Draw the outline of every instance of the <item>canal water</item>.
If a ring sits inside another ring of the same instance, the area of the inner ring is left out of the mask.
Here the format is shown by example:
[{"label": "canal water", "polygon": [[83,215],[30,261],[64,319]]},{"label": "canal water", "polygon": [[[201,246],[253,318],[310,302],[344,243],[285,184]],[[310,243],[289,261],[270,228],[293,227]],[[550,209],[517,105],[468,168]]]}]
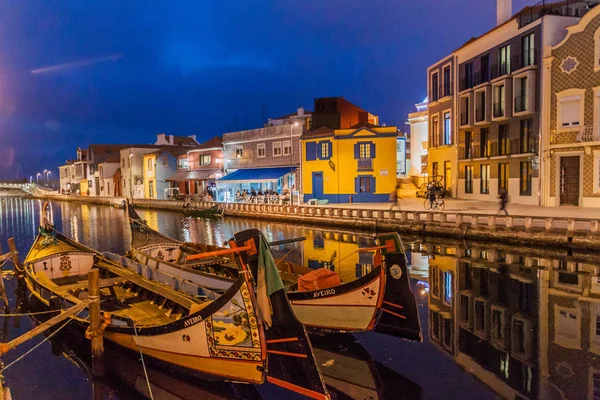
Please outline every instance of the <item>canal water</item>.
[{"label": "canal water", "polygon": [[[549,249],[512,248],[499,245],[402,237],[411,250],[407,252],[413,290],[417,299],[424,341],[417,343],[370,332],[357,334],[313,338],[315,353],[326,381],[337,399],[420,399],[563,398],[567,399],[600,398],[600,256]],[[149,388],[138,355],[109,345],[106,354],[107,380],[93,382],[89,373],[89,342],[66,329],[28,353],[45,338],[38,337],[3,356],[3,376],[15,399],[84,399],[91,398],[124,399],[149,397],[150,389],[155,399],[227,399],[231,398],[296,399],[294,395],[271,386],[227,385],[203,381],[152,363],[148,364]],[[278,253],[291,261],[313,268],[332,265],[345,282],[361,275],[371,260],[355,252],[357,247],[372,244],[372,233],[330,231],[297,225],[245,219],[185,219],[181,213],[137,210],[150,226],[169,236],[182,240],[221,245],[236,232],[249,228],[259,228],[270,241],[305,236],[305,241],[277,249]],[[129,249],[130,234],[124,211],[110,207],[58,202],[50,204],[53,221],[59,231],[95,249],[123,253]],[[36,234],[42,203],[38,200],[0,197],[0,242],[5,252],[8,237],[14,237],[23,259]],[[32,328],[37,322],[31,317],[5,317],[0,317],[2,341],[6,342]],[[15,279],[6,282],[12,308],[15,303]]]}]

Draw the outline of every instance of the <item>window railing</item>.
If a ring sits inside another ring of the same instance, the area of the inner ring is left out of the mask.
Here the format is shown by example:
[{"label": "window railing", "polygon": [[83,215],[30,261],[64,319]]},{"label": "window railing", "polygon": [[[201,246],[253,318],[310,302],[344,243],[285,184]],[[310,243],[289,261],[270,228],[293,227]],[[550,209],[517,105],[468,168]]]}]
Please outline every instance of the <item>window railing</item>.
[{"label": "window railing", "polygon": [[461,126],[464,126],[469,125],[469,113],[467,112],[462,112],[460,115],[460,122]]},{"label": "window railing", "polygon": [[508,62],[504,61],[505,62],[500,62],[493,65],[492,68],[492,79],[494,79],[498,77],[503,76],[510,73],[510,66]]},{"label": "window railing", "polygon": [[493,113],[495,118],[504,117],[505,115],[505,111],[504,102],[502,101],[503,102],[498,102],[494,103],[494,113]]},{"label": "window railing", "polygon": [[489,140],[481,143],[480,144],[480,148],[479,157],[489,157],[490,155],[490,144]]},{"label": "window railing", "polygon": [[480,107],[476,109],[476,115],[475,113],[476,118],[476,122],[481,122],[485,120],[485,109]]},{"label": "window railing", "polygon": [[469,89],[473,87],[473,76],[467,76],[462,78],[461,78],[459,82],[459,87],[460,91],[463,91]]},{"label": "window railing", "polygon": [[430,96],[431,101],[437,101],[444,97],[453,95],[452,94],[452,86],[451,82],[447,82],[442,85],[436,88],[432,88],[432,89],[429,94]]},{"label": "window railing", "polygon": [[503,155],[509,155],[510,153],[510,140],[507,138],[501,138],[498,142],[498,155],[502,156]]},{"label": "window railing", "polygon": [[537,153],[537,139],[533,137],[522,139],[518,138],[512,140],[512,154],[520,154]]},{"label": "window railing", "polygon": [[587,12],[598,4],[598,3],[592,1],[578,0],[567,0],[558,2],[549,0],[543,0],[538,3],[530,7],[526,7],[517,17],[519,28],[529,24],[546,15],[555,15],[575,17],[583,17]]},{"label": "window railing", "polygon": [[579,142],[585,142],[600,141],[600,128],[598,129],[594,129],[594,127],[590,125],[586,126],[584,126],[575,139]]},{"label": "window railing", "polygon": [[516,113],[520,112],[527,111],[527,96],[525,95],[521,95],[523,96],[519,96],[515,97],[515,103],[514,108]]},{"label": "window railing", "polygon": [[537,49],[527,49],[523,53],[514,55],[512,58],[512,62],[513,72],[518,70],[529,66],[536,65]]},{"label": "window railing", "polygon": [[360,171],[372,171],[373,167],[372,158],[358,158],[358,163],[357,170]]}]

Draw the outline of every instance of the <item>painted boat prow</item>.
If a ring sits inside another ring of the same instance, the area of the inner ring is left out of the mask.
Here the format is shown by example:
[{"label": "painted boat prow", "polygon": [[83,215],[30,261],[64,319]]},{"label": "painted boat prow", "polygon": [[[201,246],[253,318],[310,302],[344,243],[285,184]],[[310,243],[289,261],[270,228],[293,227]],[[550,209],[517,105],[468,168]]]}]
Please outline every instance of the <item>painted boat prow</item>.
[{"label": "painted boat prow", "polygon": [[[272,326],[265,330],[267,341],[268,367],[267,381],[315,399],[330,399],[329,395],[318,367],[316,363],[311,344],[305,328],[295,317],[288,300],[284,289],[280,289],[269,295],[272,309]],[[256,249],[260,249],[260,240],[266,241],[261,231],[254,229],[250,229],[234,234],[235,245],[244,246],[253,241]],[[254,254],[242,253],[241,258],[249,267],[253,277],[257,277],[259,252]]]},{"label": "painted boat prow", "polygon": [[382,252],[386,268],[386,284],[382,307],[382,313],[374,328],[375,332],[417,341],[423,341],[416,300],[410,288],[409,274],[399,235],[395,233],[378,234],[378,244],[382,246],[394,242],[394,251],[384,250]]}]

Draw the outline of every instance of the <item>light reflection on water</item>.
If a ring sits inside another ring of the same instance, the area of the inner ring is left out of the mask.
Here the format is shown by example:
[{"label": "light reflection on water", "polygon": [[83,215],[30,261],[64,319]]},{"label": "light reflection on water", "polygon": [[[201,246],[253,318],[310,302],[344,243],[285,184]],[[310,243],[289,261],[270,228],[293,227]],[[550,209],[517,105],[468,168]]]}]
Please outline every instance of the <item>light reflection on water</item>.
[{"label": "light reflection on water", "polygon": [[[494,398],[494,392],[503,397],[516,398],[590,398],[600,390],[600,282],[598,275],[600,263],[594,255],[563,254],[555,250],[521,249],[471,243],[437,241],[432,243],[413,243],[414,250],[408,254],[418,302],[425,343],[412,343],[373,333],[355,335],[373,359],[393,373],[389,381],[402,381],[411,398]],[[184,219],[181,213],[137,210],[149,225],[164,234],[181,240],[223,245],[235,232],[255,227],[264,232],[269,241],[305,236],[307,240],[294,246],[280,246],[279,254],[289,253],[290,261],[308,266],[326,266],[329,262],[345,281],[354,279],[370,261],[354,253],[357,247],[371,244],[371,235],[321,230],[298,225],[230,218],[209,220]],[[6,372],[7,382],[21,398],[35,398],[42,394],[47,398],[90,398],[90,385],[81,371],[62,358],[53,357],[43,345],[28,361],[17,364]],[[54,203],[52,209],[57,229],[96,249],[123,253],[129,248],[130,234],[124,211],[113,208],[71,203]],[[0,198],[0,240],[4,247],[8,236],[15,237],[23,255],[35,237],[41,201]],[[9,330],[9,338],[15,337],[31,327],[29,320],[22,319],[21,327]],[[29,347],[4,356],[4,362],[10,362]],[[261,390],[263,398],[279,398],[268,391]],[[53,388],[51,382],[65,382]]]}]

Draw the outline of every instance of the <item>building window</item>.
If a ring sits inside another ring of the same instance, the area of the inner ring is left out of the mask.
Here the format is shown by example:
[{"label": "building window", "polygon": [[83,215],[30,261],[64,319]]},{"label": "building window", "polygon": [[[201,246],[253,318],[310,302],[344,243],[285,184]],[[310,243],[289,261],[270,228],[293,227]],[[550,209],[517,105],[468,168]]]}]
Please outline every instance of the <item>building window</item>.
[{"label": "building window", "polygon": [[368,176],[366,177],[362,176],[357,178],[358,188],[357,193],[373,193],[375,190],[375,178],[373,177]]},{"label": "building window", "polygon": [[584,103],[585,89],[570,89],[556,94],[557,96],[557,130],[574,130],[570,128],[578,128],[583,125],[584,117]]},{"label": "building window", "polygon": [[147,171],[149,171],[149,172],[153,170],[153,160],[150,158],[148,158],[147,161]]},{"label": "building window", "polygon": [[500,190],[508,191],[508,183],[509,175],[508,177],[509,168],[509,164],[507,163],[501,163],[499,164],[498,165],[498,186],[499,192],[500,194]]},{"label": "building window", "polygon": [[555,306],[555,342],[565,347],[572,348],[579,348],[580,329],[579,312],[577,309]]},{"label": "building window", "polygon": [[438,74],[437,72],[432,75],[431,82],[431,101],[437,101],[439,98],[439,83]]},{"label": "building window", "polygon": [[433,147],[438,147],[439,145],[439,117],[436,115],[432,117],[431,140],[432,146]]},{"label": "building window", "polygon": [[444,289],[444,293],[443,300],[445,304],[451,305],[452,303],[453,291],[453,275],[450,271],[446,271],[443,273]]},{"label": "building window", "polygon": [[470,63],[465,64],[465,78],[464,89],[472,88],[473,84],[473,66],[472,62],[468,62]]},{"label": "building window", "polygon": [[243,146],[236,146],[235,149],[235,157],[238,159],[243,158]]},{"label": "building window", "polygon": [[276,157],[281,156],[282,154],[282,143],[280,142],[273,142],[272,146],[273,148],[273,156]]},{"label": "building window", "polygon": [[498,76],[506,75],[507,74],[511,72],[510,65],[510,44],[499,49],[499,63],[498,67],[499,71]]},{"label": "building window", "polygon": [[507,124],[502,124],[504,125],[499,125],[499,140],[498,147],[499,145],[498,154],[501,155],[508,155],[510,152],[509,129],[509,125]]},{"label": "building window", "polygon": [[436,176],[439,175],[438,164],[439,166],[438,162],[433,162],[432,165],[432,176]]},{"label": "building window", "polygon": [[359,146],[359,158],[371,158],[371,144],[369,143],[360,143]]},{"label": "building window", "polygon": [[472,132],[470,131],[466,131],[465,134],[465,158],[472,158]]},{"label": "building window", "polygon": [[500,341],[504,340],[505,335],[504,330],[505,330],[504,317],[504,311],[500,309],[492,308],[492,336],[493,340]]},{"label": "building window", "polygon": [[531,161],[525,161],[520,163],[520,195],[525,195],[530,196],[532,189],[532,180]]},{"label": "building window", "polygon": [[470,124],[470,105],[469,96],[467,95],[460,98],[460,125],[462,126],[466,126]]},{"label": "building window", "polygon": [[490,169],[490,165],[488,164],[486,165],[480,165],[480,193],[483,194],[489,194],[489,187]]},{"label": "building window", "polygon": [[99,176],[102,177],[103,177],[103,166],[99,166]]},{"label": "building window", "polygon": [[472,193],[473,189],[473,166],[465,166],[465,193]]},{"label": "building window", "polygon": [[439,298],[440,294],[440,288],[439,286],[440,282],[439,275],[439,271],[438,267],[434,266],[430,269],[430,274],[431,292],[432,296],[436,298]]},{"label": "building window", "polygon": [[535,55],[534,33],[531,33],[522,37],[521,44],[522,53],[521,58],[523,68],[524,67],[534,65],[535,61],[534,55]]},{"label": "building window", "polygon": [[125,168],[125,160],[126,159],[122,158],[121,163],[121,168]]},{"label": "building window", "polygon": [[495,118],[505,117],[505,85],[500,85],[498,86],[494,86],[493,90],[494,98],[494,109],[493,113]]},{"label": "building window", "polygon": [[292,151],[291,146],[291,142],[289,141],[284,141],[283,144],[283,154],[286,155],[291,155]]},{"label": "building window", "polygon": [[451,114],[450,112],[446,112],[443,114],[444,118],[444,145],[451,145],[452,143],[452,133],[451,118]]},{"label": "building window", "polygon": [[480,157],[487,157],[490,155],[489,152],[489,129],[487,128],[482,128],[480,131]]},{"label": "building window", "polygon": [[531,134],[531,127],[532,119],[520,120],[520,153],[529,153],[533,152],[533,144]]},{"label": "building window", "polygon": [[514,98],[515,104],[514,109],[515,113],[523,112],[527,111],[527,90],[528,80],[526,76],[525,77],[516,79],[516,84],[514,89],[516,93]]},{"label": "building window", "polygon": [[203,155],[199,156],[199,164],[202,166],[210,165],[211,163],[211,156],[209,155]]},{"label": "building window", "polygon": [[451,89],[451,77],[450,66],[446,66],[443,70],[443,95],[444,97],[449,96],[452,94]]},{"label": "building window", "polygon": [[178,169],[183,169],[187,170],[189,165],[188,164],[188,159],[186,158],[181,158],[183,159],[178,159]]},{"label": "building window", "polygon": [[476,122],[480,122],[485,121],[486,117],[486,92],[487,91],[483,90],[475,93],[476,99],[476,107],[475,118]]},{"label": "building window", "polygon": [[589,379],[590,381],[588,386],[589,390],[588,398],[594,400],[600,400],[600,371],[595,370],[592,368],[590,368],[589,373]]},{"label": "building window", "polygon": [[319,142],[320,149],[319,156],[320,154],[320,159],[329,159],[331,156],[331,145],[329,141],[324,141],[326,142]]},{"label": "building window", "polygon": [[261,143],[257,144],[257,158],[265,158],[266,156],[266,150],[265,145],[264,143]]}]

